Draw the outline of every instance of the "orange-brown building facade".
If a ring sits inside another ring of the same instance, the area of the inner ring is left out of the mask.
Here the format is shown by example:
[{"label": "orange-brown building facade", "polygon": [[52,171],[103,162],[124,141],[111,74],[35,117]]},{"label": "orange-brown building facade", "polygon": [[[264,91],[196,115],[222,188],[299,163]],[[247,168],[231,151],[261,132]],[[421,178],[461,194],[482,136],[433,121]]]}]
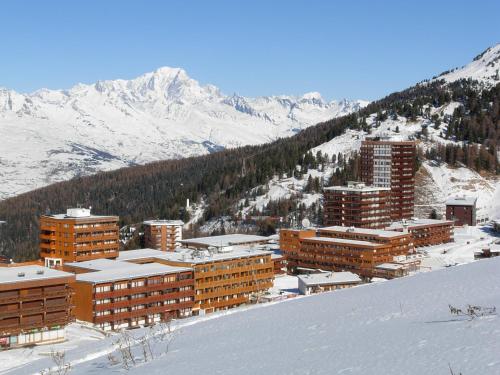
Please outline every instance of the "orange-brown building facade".
[{"label": "orange-brown building facade", "polygon": [[413,216],[415,195],[415,172],[416,144],[412,141],[392,141],[379,138],[372,138],[362,142],[360,153],[361,153],[360,173],[362,181],[368,185],[379,187],[386,187],[391,189],[391,220],[409,219]]},{"label": "orange-brown building facade", "polygon": [[[316,232],[309,231],[300,235],[299,245],[289,249],[290,241],[280,242],[280,247],[286,257],[289,271],[293,273],[297,272],[299,268],[316,269],[327,271],[349,271],[364,277],[372,277],[374,268],[380,264],[394,261],[394,257],[408,254],[413,252],[410,235],[406,233],[400,233],[378,230],[342,227],[330,227],[320,229]],[[289,235],[288,230],[281,230],[280,236],[286,239]]]},{"label": "orange-brown building facade", "polygon": [[65,262],[76,262],[104,258],[117,258],[119,250],[119,237],[118,216],[104,216],[90,215],[90,209],[75,208],[77,209],[68,209],[66,214],[52,215],[45,215],[40,218],[40,258],[45,261],[45,265],[50,267],[60,265]]},{"label": "orange-brown building facade", "polygon": [[430,246],[454,241],[453,240],[453,221],[445,220],[422,219],[412,220],[399,223],[394,223],[385,229],[402,232],[407,232],[411,234],[414,247]]},{"label": "orange-brown building facade", "polygon": [[144,222],[144,231],[145,247],[165,251],[173,251],[180,246],[179,240],[180,242],[182,239],[182,228],[184,224],[181,220],[150,220]]},{"label": "orange-brown building facade", "polygon": [[93,262],[86,262],[81,268],[78,263],[73,263],[66,266],[78,272],[74,286],[75,292],[75,315],[77,319],[90,322],[105,330],[114,330],[122,328],[130,328],[168,321],[172,319],[191,316],[194,302],[194,282],[192,268],[171,267],[155,263],[141,265],[108,260],[101,260]]},{"label": "orange-brown building facade", "polygon": [[29,266],[11,267],[0,268],[0,348],[5,348],[44,343],[52,343],[64,340],[65,334],[65,326],[72,321],[72,297],[73,293],[70,285],[75,279],[74,275],[64,272],[34,265]]}]

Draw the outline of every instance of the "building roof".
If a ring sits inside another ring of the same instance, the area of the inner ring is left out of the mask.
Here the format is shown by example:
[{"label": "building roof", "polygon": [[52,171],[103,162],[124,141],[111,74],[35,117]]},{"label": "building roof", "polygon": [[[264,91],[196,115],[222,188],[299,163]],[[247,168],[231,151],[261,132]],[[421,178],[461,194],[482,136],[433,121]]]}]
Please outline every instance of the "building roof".
[{"label": "building roof", "polygon": [[403,264],[389,263],[382,263],[384,264],[380,264],[375,267],[376,269],[389,270],[396,270],[404,268],[404,266]]},{"label": "building roof", "polygon": [[471,206],[476,206],[477,197],[476,197],[456,196],[458,197],[451,197],[447,199],[446,204],[447,205]]},{"label": "building roof", "polygon": [[[26,265],[28,266],[8,267],[0,267],[0,284],[8,284],[24,282],[29,281],[37,281],[51,279],[55,278],[70,277],[75,276],[71,273],[65,272],[54,269],[36,265]],[[18,276],[22,274],[25,276]]]},{"label": "building roof", "polygon": [[390,191],[390,188],[386,187],[367,186],[363,183],[350,183],[346,186],[335,186],[325,187],[324,190],[327,191],[337,191],[358,192],[363,192],[384,191]]},{"label": "building roof", "polygon": [[84,273],[76,275],[76,280],[82,282],[98,283],[111,282],[120,280],[124,280],[175,273],[192,270],[188,267],[177,267],[165,265],[157,263],[138,264],[116,261],[110,261],[116,263],[119,267],[113,267],[95,272]]},{"label": "building roof", "polygon": [[181,220],[147,220],[142,223],[145,225],[151,225],[162,226],[160,225],[167,226],[183,226],[184,224],[185,223]]},{"label": "building roof", "polygon": [[363,246],[368,247],[378,247],[383,246],[383,245],[379,243],[369,242],[371,241],[354,240],[338,238],[322,237],[308,237],[303,239],[303,241],[324,242],[334,243],[339,244],[347,244]]},{"label": "building roof", "polygon": [[409,220],[402,222],[394,222],[389,225],[391,226],[386,227],[386,230],[395,230],[415,227],[431,225],[439,225],[446,224],[453,225],[453,221],[447,220],[425,219],[411,219],[413,220]]},{"label": "building roof", "polygon": [[255,242],[263,242],[268,241],[268,237],[254,235],[240,234],[230,234],[226,235],[214,236],[194,238],[181,240],[178,242],[185,244],[192,244],[204,246],[224,247]]},{"label": "building roof", "polygon": [[240,249],[240,248],[225,252],[210,252],[207,250],[195,250],[183,248],[179,248],[172,252],[167,252],[151,249],[145,249],[122,251],[117,259],[119,261],[129,261],[152,258],[160,260],[190,264],[201,264],[215,261],[219,261],[263,255],[272,255],[271,251],[248,248],[244,249]]},{"label": "building roof", "polygon": [[123,267],[123,264],[114,260],[106,259],[97,259],[88,261],[78,262],[70,262],[63,264],[66,266],[84,269],[97,271]]},{"label": "building roof", "polygon": [[322,285],[340,284],[353,283],[361,283],[361,278],[357,275],[350,272],[323,272],[321,273],[316,273],[304,275],[298,275],[298,279],[307,286]]},{"label": "building roof", "polygon": [[332,226],[328,227],[320,228],[318,230],[319,232],[324,231],[351,233],[373,235],[384,238],[391,238],[398,237],[402,235],[402,233],[392,231],[376,229],[361,228],[353,227]]}]

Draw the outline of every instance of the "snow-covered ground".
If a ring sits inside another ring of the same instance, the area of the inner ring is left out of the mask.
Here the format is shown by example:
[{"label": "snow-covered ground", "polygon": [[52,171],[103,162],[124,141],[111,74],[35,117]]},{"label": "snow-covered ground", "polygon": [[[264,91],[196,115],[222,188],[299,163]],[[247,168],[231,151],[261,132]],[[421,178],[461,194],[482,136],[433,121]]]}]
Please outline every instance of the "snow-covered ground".
[{"label": "snow-covered ground", "polygon": [[[485,307],[500,307],[500,259],[496,258],[380,283],[367,284],[354,288],[287,300],[283,302],[259,305],[195,319],[179,321],[167,353],[150,362],[142,363],[140,350],[135,351],[138,364],[127,371],[132,374],[146,373],[151,374],[179,373],[188,374],[206,373],[219,374],[348,374],[398,375],[450,374],[450,367],[455,373],[491,375],[500,373],[500,339],[500,320],[497,314],[473,318],[451,315],[448,304],[464,310],[468,304]],[[72,362],[72,374],[106,373],[126,372],[118,364],[110,364],[108,353],[112,352],[114,337],[83,341],[66,352],[67,359]],[[3,373],[29,375],[51,365],[51,360],[34,351],[49,351],[48,347],[0,352],[0,363],[16,367]],[[145,330],[135,330],[130,333],[139,338]]]}]

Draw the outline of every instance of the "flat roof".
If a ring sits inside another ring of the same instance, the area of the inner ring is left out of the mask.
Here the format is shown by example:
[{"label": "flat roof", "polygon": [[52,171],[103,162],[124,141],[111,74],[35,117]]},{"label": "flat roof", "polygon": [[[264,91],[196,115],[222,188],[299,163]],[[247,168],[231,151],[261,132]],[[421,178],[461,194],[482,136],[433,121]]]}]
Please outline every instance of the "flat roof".
[{"label": "flat roof", "polygon": [[138,264],[116,261],[115,262],[120,266],[98,271],[80,274],[76,274],[76,280],[81,282],[98,283],[109,282],[160,275],[169,274],[193,270],[188,267],[177,267],[165,265],[157,263]]},{"label": "flat roof", "polygon": [[[36,265],[26,265],[28,266],[8,267],[0,267],[0,284],[8,284],[24,282],[29,281],[37,281],[51,279],[56,278],[71,277],[75,276],[71,273]],[[21,273],[24,273],[24,276],[17,276]]]},{"label": "flat roof", "polygon": [[65,214],[49,214],[47,215],[42,215],[42,217],[47,217],[61,220],[64,219],[70,219],[78,221],[85,221],[91,219],[112,219],[118,221],[119,217],[118,216],[108,215],[94,215],[92,214],[88,216],[83,216],[79,217],[75,216],[69,216]]},{"label": "flat roof", "polygon": [[390,191],[390,188],[386,187],[381,187],[361,185],[356,185],[352,186],[336,186],[324,187],[324,190],[331,191],[340,191],[357,192],[361,192],[382,191]]},{"label": "flat roof", "polygon": [[369,247],[378,247],[383,246],[383,244],[371,242],[370,241],[354,240],[338,238],[322,237],[308,237],[301,240],[305,241],[322,242],[327,242],[341,244],[349,244],[362,246]]},{"label": "flat roof", "polygon": [[404,222],[394,222],[389,225],[386,229],[400,229],[405,227],[405,226],[409,228],[414,227],[420,226],[431,225],[449,224],[453,225],[453,221],[448,220],[426,219],[411,219],[413,220],[408,220]]},{"label": "flat roof", "polygon": [[333,226],[328,227],[320,228],[319,227],[318,231],[329,231],[336,232],[353,233],[362,234],[375,235],[380,237],[391,238],[402,236],[403,234],[399,232],[390,231],[386,230],[375,229],[361,228],[353,227]]},{"label": "flat roof", "polygon": [[168,225],[175,226],[183,226],[184,224],[185,223],[181,220],[147,220],[142,223],[145,225],[161,225],[170,226]]},{"label": "flat roof", "polygon": [[400,264],[392,263],[384,263],[379,265],[378,265],[374,268],[388,270],[395,270],[399,269],[404,268],[404,265]]},{"label": "flat roof", "polygon": [[235,249],[231,251],[223,252],[210,252],[207,250],[196,250],[183,248],[179,248],[172,252],[167,252],[151,249],[145,249],[122,251],[117,259],[119,261],[130,261],[149,258],[189,264],[201,264],[214,261],[218,261],[242,258],[253,256],[266,255],[273,255],[272,251],[247,248],[245,249]]},{"label": "flat roof", "polygon": [[241,244],[255,242],[260,242],[269,241],[268,237],[260,236],[256,235],[240,234],[230,234],[226,235],[213,236],[205,237],[193,238],[181,240],[178,242],[185,244],[196,244],[206,246],[220,247],[224,247]]},{"label": "flat roof", "polygon": [[71,267],[97,271],[110,269],[114,268],[118,268],[123,266],[123,264],[114,260],[106,259],[97,259],[93,260],[80,262],[72,262],[66,263],[63,265]]},{"label": "flat roof", "polygon": [[446,205],[455,205],[470,206],[474,206],[476,205],[477,197],[467,197],[464,196],[460,197],[451,197],[446,200]]},{"label": "flat roof", "polygon": [[321,272],[323,273],[318,273],[303,275],[298,275],[297,278],[307,286],[318,285],[338,284],[351,283],[357,283],[361,282],[361,278],[356,274],[349,272]]}]

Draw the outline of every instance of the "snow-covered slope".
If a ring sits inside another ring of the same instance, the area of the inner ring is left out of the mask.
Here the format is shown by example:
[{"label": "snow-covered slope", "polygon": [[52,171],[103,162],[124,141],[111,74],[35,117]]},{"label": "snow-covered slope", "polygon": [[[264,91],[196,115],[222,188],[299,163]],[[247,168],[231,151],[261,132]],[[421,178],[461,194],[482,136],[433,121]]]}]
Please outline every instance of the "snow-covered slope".
[{"label": "snow-covered slope", "polygon": [[224,148],[268,142],[280,137],[289,136],[313,124],[352,112],[367,104],[363,101],[339,101],[325,102],[318,93],[310,93],[301,97],[279,96],[247,98],[236,95],[226,96],[213,85],[202,86],[182,69],[165,67],[131,80],[100,81],[91,85],[80,84],[68,90],[42,90],[26,95],[0,88],[0,137],[2,141],[0,157],[0,199],[75,176],[163,159],[184,157],[203,154]]},{"label": "snow-covered slope", "polygon": [[[500,317],[496,314],[473,318],[451,315],[449,305],[465,310],[468,305],[500,308],[500,258],[419,274],[414,276],[270,304],[259,305],[249,309],[240,309],[176,323],[174,339],[170,343],[168,351],[161,354],[161,343],[155,344],[156,359],[143,363],[141,347],[133,348],[138,362],[127,372],[133,374],[287,374],[322,374],[419,375],[424,374],[447,375],[451,373],[491,375],[500,374],[500,339]],[[112,348],[118,337],[101,338],[97,332],[94,338],[73,338],[74,342],[54,345],[54,350],[66,350],[66,360],[72,364],[71,374],[106,374],[126,372],[119,364],[112,364],[109,358],[119,358],[120,354]],[[30,375],[53,365],[47,355],[42,355],[38,349],[20,349],[0,353],[0,363],[11,363],[10,369],[4,372],[12,375]],[[136,337],[141,337],[148,329],[140,329],[129,332]]]},{"label": "snow-covered slope", "polygon": [[461,68],[457,68],[443,74],[436,78],[438,80],[443,79],[447,82],[451,82],[462,79],[470,79],[479,81],[487,86],[491,86],[500,83],[500,43],[488,49],[478,56],[470,63]]}]

